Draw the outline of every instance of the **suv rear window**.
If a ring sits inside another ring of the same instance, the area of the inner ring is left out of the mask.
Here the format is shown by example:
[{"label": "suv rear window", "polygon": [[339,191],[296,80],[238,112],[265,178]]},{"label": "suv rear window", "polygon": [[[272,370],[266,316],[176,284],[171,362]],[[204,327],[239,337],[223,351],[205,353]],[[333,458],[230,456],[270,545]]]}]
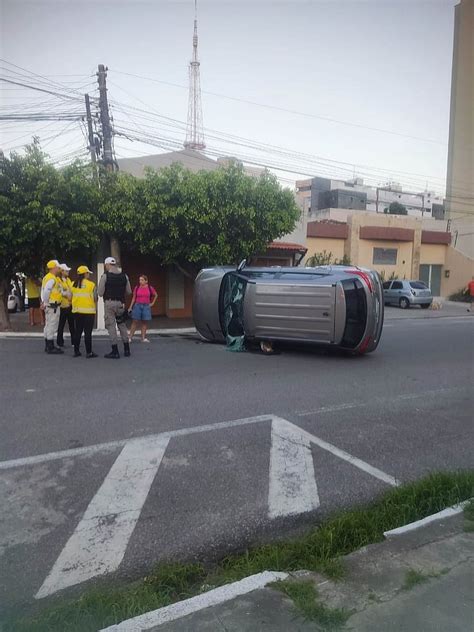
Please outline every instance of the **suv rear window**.
[{"label": "suv rear window", "polygon": [[362,282],[358,279],[343,280],[342,282],[346,303],[346,322],[343,337],[341,344],[343,347],[354,348],[360,343],[365,332],[367,319],[367,303],[365,291]]},{"label": "suv rear window", "polygon": [[424,289],[428,289],[428,288],[424,283],[419,281],[414,281],[416,282],[411,282],[409,283],[411,287],[411,288],[416,289],[420,289],[420,290]]}]

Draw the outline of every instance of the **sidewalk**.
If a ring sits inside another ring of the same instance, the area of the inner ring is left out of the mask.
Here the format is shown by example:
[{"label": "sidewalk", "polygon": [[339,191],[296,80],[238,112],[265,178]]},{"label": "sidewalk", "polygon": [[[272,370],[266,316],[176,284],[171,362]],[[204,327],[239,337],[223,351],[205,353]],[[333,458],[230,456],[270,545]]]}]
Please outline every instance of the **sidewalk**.
[{"label": "sidewalk", "polygon": [[467,303],[457,302],[440,299],[435,299],[435,303],[440,305],[440,309],[422,309],[418,306],[407,309],[402,309],[396,306],[385,306],[385,320],[410,319],[425,319],[451,317],[473,317],[474,313],[467,311],[471,304]]},{"label": "sidewalk", "polygon": [[[466,632],[474,629],[474,535],[464,531],[465,518],[461,514],[436,522],[403,535],[389,536],[385,542],[367,547],[344,558],[345,578],[337,583],[312,573],[298,572],[291,577],[293,582],[310,581],[317,591],[317,603],[322,604],[328,616],[340,609],[352,612],[347,621],[340,629],[362,632]],[[153,627],[144,627],[131,620],[109,629],[129,632],[147,629],[157,632],[314,632],[326,629],[320,620],[306,620],[296,611],[292,602],[279,590],[267,587],[173,621]]]}]

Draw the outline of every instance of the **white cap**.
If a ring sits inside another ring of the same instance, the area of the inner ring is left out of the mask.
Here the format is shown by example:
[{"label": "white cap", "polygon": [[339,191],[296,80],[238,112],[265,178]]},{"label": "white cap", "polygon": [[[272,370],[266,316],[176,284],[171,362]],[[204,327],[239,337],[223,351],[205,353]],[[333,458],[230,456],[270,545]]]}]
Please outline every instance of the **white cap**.
[{"label": "white cap", "polygon": [[116,259],[113,257],[107,257],[105,260],[104,264],[107,265],[116,265]]},{"label": "white cap", "polygon": [[66,263],[61,263],[59,267],[64,271],[68,272],[72,269],[69,267],[68,267]]}]

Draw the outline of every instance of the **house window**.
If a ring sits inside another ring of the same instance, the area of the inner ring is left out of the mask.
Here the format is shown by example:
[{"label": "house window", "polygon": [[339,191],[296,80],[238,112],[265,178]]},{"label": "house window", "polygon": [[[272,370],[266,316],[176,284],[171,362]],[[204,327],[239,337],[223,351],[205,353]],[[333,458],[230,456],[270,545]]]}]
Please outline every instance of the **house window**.
[{"label": "house window", "polygon": [[373,264],[396,265],[397,261],[397,257],[398,249],[394,248],[373,248]]}]

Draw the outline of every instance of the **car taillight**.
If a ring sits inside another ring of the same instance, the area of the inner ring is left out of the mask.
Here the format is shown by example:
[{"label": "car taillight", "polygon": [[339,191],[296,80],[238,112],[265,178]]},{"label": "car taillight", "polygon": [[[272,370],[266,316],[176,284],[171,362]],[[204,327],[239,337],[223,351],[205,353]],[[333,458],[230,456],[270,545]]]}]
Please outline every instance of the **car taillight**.
[{"label": "car taillight", "polygon": [[371,341],[371,336],[367,336],[363,341],[360,346],[358,350],[359,353],[361,354],[365,353]]},{"label": "car taillight", "polygon": [[370,292],[373,293],[374,291],[373,287],[372,280],[369,274],[363,271],[356,269],[347,269],[349,270],[345,270],[345,272],[351,273],[356,275],[362,278],[366,283],[368,287]]}]

